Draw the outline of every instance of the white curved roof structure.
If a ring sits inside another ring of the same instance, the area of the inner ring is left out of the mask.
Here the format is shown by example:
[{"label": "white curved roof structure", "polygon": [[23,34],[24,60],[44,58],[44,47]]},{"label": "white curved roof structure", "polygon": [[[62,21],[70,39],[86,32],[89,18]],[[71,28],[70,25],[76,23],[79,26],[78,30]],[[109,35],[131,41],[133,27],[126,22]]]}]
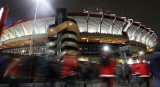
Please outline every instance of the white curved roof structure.
[{"label": "white curved roof structure", "polygon": [[[97,33],[109,34],[116,35],[123,35],[124,32],[126,32],[128,36],[130,41],[134,41],[139,42],[146,45],[146,46],[153,47],[157,45],[157,35],[151,29],[146,27],[147,26],[142,25],[138,22],[133,22],[133,20],[129,19],[124,18],[126,17],[119,17],[112,15],[103,15],[99,13],[95,14],[97,13],[68,13],[68,18],[72,18],[73,19],[76,21],[79,28],[80,32]],[[36,35],[47,34],[47,30],[50,24],[55,24],[55,17],[47,17],[45,18],[37,19],[34,25],[32,19],[19,21],[18,22],[6,27],[2,36],[1,41],[5,42],[16,38],[25,37],[31,35],[34,28],[35,26],[35,30],[34,30]]]}]

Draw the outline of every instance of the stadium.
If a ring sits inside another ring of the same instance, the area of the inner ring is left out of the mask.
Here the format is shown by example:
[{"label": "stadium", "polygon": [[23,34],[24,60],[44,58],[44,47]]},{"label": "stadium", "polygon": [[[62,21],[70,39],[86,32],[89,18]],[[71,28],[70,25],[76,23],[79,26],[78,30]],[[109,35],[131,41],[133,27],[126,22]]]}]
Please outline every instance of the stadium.
[{"label": "stadium", "polygon": [[[106,45],[107,47],[108,45],[107,50],[109,49],[109,51],[116,55],[120,55],[123,59],[126,59],[125,56],[126,55],[133,58],[137,58],[139,55],[140,50],[144,54],[148,52],[153,51],[158,42],[157,41],[157,35],[151,29],[144,25],[139,22],[136,22],[132,20],[134,19],[129,19],[125,17],[121,17],[117,16],[114,14],[105,14],[102,12],[95,13],[95,12],[73,13],[68,13],[62,12],[63,17],[56,15],[45,17],[40,17],[35,20],[35,22],[32,18],[30,19],[24,19],[5,27],[1,38],[1,43],[0,48],[2,52],[18,54],[27,55],[29,55],[31,40],[31,36],[33,37],[33,41],[32,54],[47,54],[51,53],[56,55],[55,57],[59,58],[68,52],[69,51],[65,49],[71,48],[72,50],[80,52],[81,56],[79,59],[81,60],[98,61],[97,57],[98,57],[99,53],[106,51]],[[70,28],[64,33],[60,31],[61,35],[56,35],[52,36],[54,32],[52,32],[52,27],[56,27],[57,26],[64,29],[66,28]],[[57,43],[61,42],[62,45],[58,45],[59,47],[58,46],[57,48]],[[61,23],[57,23],[58,21],[62,21]],[[66,21],[69,21],[65,23],[67,24],[62,24]]]}]

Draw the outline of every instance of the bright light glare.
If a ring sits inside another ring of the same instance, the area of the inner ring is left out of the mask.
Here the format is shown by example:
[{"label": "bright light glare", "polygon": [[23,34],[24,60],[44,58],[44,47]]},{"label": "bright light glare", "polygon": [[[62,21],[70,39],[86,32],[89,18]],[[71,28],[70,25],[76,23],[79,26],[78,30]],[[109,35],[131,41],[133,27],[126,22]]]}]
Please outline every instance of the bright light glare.
[{"label": "bright light glare", "polygon": [[139,63],[139,60],[137,58],[136,63]]},{"label": "bright light glare", "polygon": [[139,55],[143,55],[145,53],[143,51],[139,51]]},{"label": "bright light glare", "polygon": [[26,50],[22,50],[22,53],[26,52],[24,51]]},{"label": "bright light glare", "polygon": [[51,15],[55,13],[55,11],[53,7],[51,7],[50,2],[49,4],[48,0],[38,0],[38,9],[37,16],[40,16]]},{"label": "bright light glare", "polygon": [[77,59],[80,61],[89,61],[89,59],[88,58],[80,57]]},{"label": "bright light glare", "polygon": [[146,62],[146,60],[143,60],[143,62]]},{"label": "bright light glare", "polygon": [[109,49],[110,51],[109,46],[104,46],[103,50],[104,48],[104,51],[109,51]]},{"label": "bright light glare", "polygon": [[133,64],[133,60],[130,58],[127,63],[129,64]]},{"label": "bright light glare", "polygon": [[37,0],[38,2],[41,1],[45,1],[43,0]]},{"label": "bright light glare", "polygon": [[1,7],[0,14],[0,19],[1,21],[1,17],[4,9],[2,8]]}]

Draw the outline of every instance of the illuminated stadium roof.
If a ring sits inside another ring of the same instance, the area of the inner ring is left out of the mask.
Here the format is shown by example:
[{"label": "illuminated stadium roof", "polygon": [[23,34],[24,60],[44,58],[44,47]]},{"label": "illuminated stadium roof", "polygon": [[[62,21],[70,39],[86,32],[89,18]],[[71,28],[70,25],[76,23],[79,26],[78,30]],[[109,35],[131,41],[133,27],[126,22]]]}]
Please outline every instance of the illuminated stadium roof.
[{"label": "illuminated stadium roof", "polygon": [[[118,35],[123,36],[125,32],[128,35],[129,41],[133,41],[141,43],[146,45],[147,46],[152,48],[153,47],[157,45],[157,35],[149,28],[148,28],[140,23],[141,22],[135,22],[131,19],[128,19],[124,17],[120,17],[113,15],[109,15],[105,14],[103,15],[100,13],[68,13],[68,18],[70,18],[74,19],[77,23],[78,26],[81,33],[83,32],[94,33],[103,34],[116,35],[114,36]],[[37,37],[47,37],[47,30],[50,24],[55,24],[55,17],[53,16],[54,17],[49,17],[37,19],[34,25],[32,19],[22,20],[15,23],[9,26],[5,27],[4,33],[2,36],[1,42],[2,40],[3,42],[3,44],[2,45],[25,40],[29,42],[27,43],[31,43],[28,40],[30,39],[30,35],[32,35],[32,32],[35,26],[35,30],[34,30]]]}]

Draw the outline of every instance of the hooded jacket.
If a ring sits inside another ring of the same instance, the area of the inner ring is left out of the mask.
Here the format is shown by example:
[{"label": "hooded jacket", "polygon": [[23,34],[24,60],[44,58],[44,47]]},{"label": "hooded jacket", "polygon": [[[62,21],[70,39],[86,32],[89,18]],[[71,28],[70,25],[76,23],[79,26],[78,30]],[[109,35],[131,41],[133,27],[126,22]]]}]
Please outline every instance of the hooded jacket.
[{"label": "hooded jacket", "polygon": [[149,73],[149,68],[148,63],[145,63],[141,61],[141,62],[136,65],[135,70],[136,68],[136,73],[139,74],[139,77],[149,77],[150,76]]},{"label": "hooded jacket", "polygon": [[136,67],[137,63],[134,63],[131,68],[131,75],[137,75],[136,72]]},{"label": "hooded jacket", "polygon": [[115,77],[116,75],[115,71],[116,63],[116,59],[114,58],[109,58],[109,61],[107,65],[105,66],[100,65],[100,70],[99,68],[100,72],[99,70],[100,75],[98,76],[103,77]]},{"label": "hooded jacket", "polygon": [[65,55],[62,57],[61,70],[61,77],[63,78],[77,74],[76,69],[75,71],[77,64],[77,60],[78,56],[69,55]]},{"label": "hooded jacket", "polygon": [[156,77],[160,79],[160,67],[159,69],[160,65],[160,51],[158,50],[157,50],[153,52],[152,51],[151,56],[150,54],[148,58],[150,62],[149,66],[151,74]]}]

